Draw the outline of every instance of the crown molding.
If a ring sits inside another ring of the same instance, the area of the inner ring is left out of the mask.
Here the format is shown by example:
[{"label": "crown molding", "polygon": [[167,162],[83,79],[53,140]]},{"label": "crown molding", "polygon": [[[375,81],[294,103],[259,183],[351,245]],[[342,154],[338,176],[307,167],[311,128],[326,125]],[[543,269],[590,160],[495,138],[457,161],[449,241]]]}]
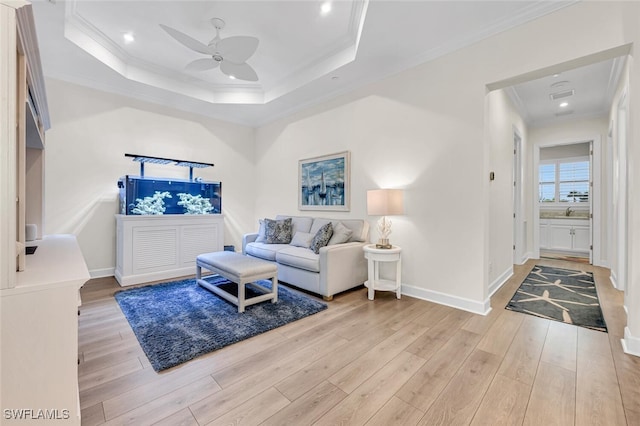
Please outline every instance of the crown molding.
[{"label": "crown molding", "polygon": [[26,56],[27,61],[27,82],[33,98],[35,102],[39,118],[45,131],[51,127],[43,72],[40,57],[40,52],[38,44],[32,6],[28,3],[16,9],[17,21],[18,45],[20,52]]}]

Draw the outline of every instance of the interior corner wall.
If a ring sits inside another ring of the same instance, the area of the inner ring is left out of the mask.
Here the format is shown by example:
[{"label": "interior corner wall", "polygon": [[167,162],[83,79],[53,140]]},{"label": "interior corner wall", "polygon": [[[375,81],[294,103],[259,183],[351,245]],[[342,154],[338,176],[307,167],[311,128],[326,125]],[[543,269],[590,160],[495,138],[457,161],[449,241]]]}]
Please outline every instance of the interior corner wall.
[{"label": "interior corner wall", "polygon": [[[611,170],[610,181],[609,185],[612,195],[618,194],[621,176],[618,170],[621,163],[620,156],[626,154],[621,154],[619,144],[619,107],[622,100],[623,96],[629,97],[629,79],[630,65],[632,58],[628,57],[620,77],[617,88],[612,100],[611,108],[609,114],[609,122],[610,136],[607,142],[610,146],[608,150],[608,155],[610,156]],[[625,230],[618,227],[625,226],[619,222],[618,210],[620,206],[620,201],[617,197],[613,196],[610,201],[610,233],[609,246],[610,250],[609,261],[609,266],[611,270],[611,278],[616,288],[623,290],[626,283],[619,281],[626,274],[620,275],[619,273],[620,263],[618,257],[619,234]]]},{"label": "interior corner wall", "polygon": [[[520,150],[521,158],[520,177],[520,189],[524,189],[525,183],[522,177],[527,152],[525,148],[528,139],[526,124],[515,108],[504,90],[495,90],[488,93],[487,122],[489,137],[490,160],[489,165],[490,172],[494,172],[495,179],[489,182],[489,250],[488,268],[490,292],[495,291],[513,272],[514,255],[513,246],[515,240],[514,231],[514,167],[514,130],[522,137]],[[521,206],[521,223],[516,225],[528,230],[530,220],[524,207],[524,191],[520,194]],[[526,248],[521,250],[524,256]],[[528,241],[525,235],[523,241]]]},{"label": "interior corner wall", "polygon": [[[45,234],[71,233],[76,235],[92,276],[112,275],[116,259],[115,216],[118,211],[118,179],[125,175],[139,175],[139,165],[123,155],[127,153],[214,163],[214,167],[194,170],[194,175],[209,181],[222,181],[222,210],[225,217],[225,243],[239,247],[242,234],[253,225],[254,166],[254,129],[182,112],[48,78],[46,84],[52,127],[47,133],[45,153]],[[188,168],[150,164],[145,167],[145,176],[188,178]]]},{"label": "interior corner wall", "polygon": [[[628,76],[629,100],[627,112],[628,116],[627,132],[628,208],[627,238],[628,238],[627,251],[628,277],[624,300],[627,311],[627,325],[624,331],[623,345],[625,352],[640,357],[640,262],[637,261],[640,257],[640,145],[637,140],[640,135],[640,82],[640,64],[637,63],[638,43],[636,43],[628,60]],[[633,37],[640,40],[640,27],[638,23],[638,14],[631,16],[625,16],[626,20],[625,31],[627,37]]]},{"label": "interior corner wall", "polygon": [[[256,129],[256,202],[255,219],[280,213],[312,215],[315,212],[298,212],[298,160],[346,150],[351,151],[351,211],[347,213],[318,212],[320,216],[366,218],[366,189],[392,187],[405,189],[405,215],[394,217],[392,242],[403,247],[403,293],[452,305],[477,312],[487,313],[489,284],[486,260],[490,245],[486,233],[489,197],[487,158],[490,154],[485,140],[484,117],[486,85],[634,42],[620,30],[624,17],[640,13],[637,3],[579,2],[553,13],[355,91],[328,102]],[[508,170],[512,165],[509,157],[509,164],[493,164]],[[378,217],[369,217],[371,226]],[[372,240],[378,237],[373,226]]]}]

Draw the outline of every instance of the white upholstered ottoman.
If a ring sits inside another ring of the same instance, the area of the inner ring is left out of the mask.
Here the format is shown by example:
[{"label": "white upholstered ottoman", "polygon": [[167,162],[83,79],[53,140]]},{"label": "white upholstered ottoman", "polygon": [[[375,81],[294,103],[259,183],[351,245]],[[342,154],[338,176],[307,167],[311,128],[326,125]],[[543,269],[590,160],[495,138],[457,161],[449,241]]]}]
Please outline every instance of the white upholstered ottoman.
[{"label": "white upholstered ottoman", "polygon": [[[243,313],[246,306],[268,300],[275,304],[278,298],[277,264],[229,251],[221,251],[198,255],[196,259],[196,280],[198,284],[238,306],[238,312]],[[202,279],[202,268],[218,274],[239,285],[237,297],[214,285]],[[263,294],[245,300],[245,285],[251,285]],[[263,279],[272,279],[272,289],[270,290],[254,282]]]}]

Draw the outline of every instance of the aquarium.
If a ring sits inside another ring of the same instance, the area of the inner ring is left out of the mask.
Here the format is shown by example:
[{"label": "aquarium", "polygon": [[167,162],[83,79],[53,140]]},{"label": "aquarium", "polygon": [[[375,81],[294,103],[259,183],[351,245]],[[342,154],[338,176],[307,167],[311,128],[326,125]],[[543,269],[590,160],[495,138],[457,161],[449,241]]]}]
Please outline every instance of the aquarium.
[{"label": "aquarium", "polygon": [[127,175],[118,180],[119,194],[120,214],[130,215],[207,214],[221,214],[221,183],[192,180],[131,176]]}]

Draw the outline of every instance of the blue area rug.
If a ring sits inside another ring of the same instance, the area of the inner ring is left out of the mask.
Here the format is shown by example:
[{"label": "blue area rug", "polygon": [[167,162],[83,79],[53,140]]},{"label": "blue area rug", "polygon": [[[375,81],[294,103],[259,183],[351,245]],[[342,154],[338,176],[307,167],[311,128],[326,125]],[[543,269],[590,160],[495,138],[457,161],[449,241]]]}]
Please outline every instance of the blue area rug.
[{"label": "blue area rug", "polygon": [[[154,369],[160,371],[170,368],[202,355],[324,310],[328,305],[278,285],[278,303],[267,301],[246,307],[245,313],[237,313],[237,307],[198,285],[194,279],[179,281],[148,286],[125,290],[116,293],[115,297]],[[217,275],[204,278],[209,282],[229,288],[237,289],[237,285]],[[246,289],[246,299],[259,294],[249,286]],[[271,281],[266,280],[258,282],[264,287],[271,288]]]}]

